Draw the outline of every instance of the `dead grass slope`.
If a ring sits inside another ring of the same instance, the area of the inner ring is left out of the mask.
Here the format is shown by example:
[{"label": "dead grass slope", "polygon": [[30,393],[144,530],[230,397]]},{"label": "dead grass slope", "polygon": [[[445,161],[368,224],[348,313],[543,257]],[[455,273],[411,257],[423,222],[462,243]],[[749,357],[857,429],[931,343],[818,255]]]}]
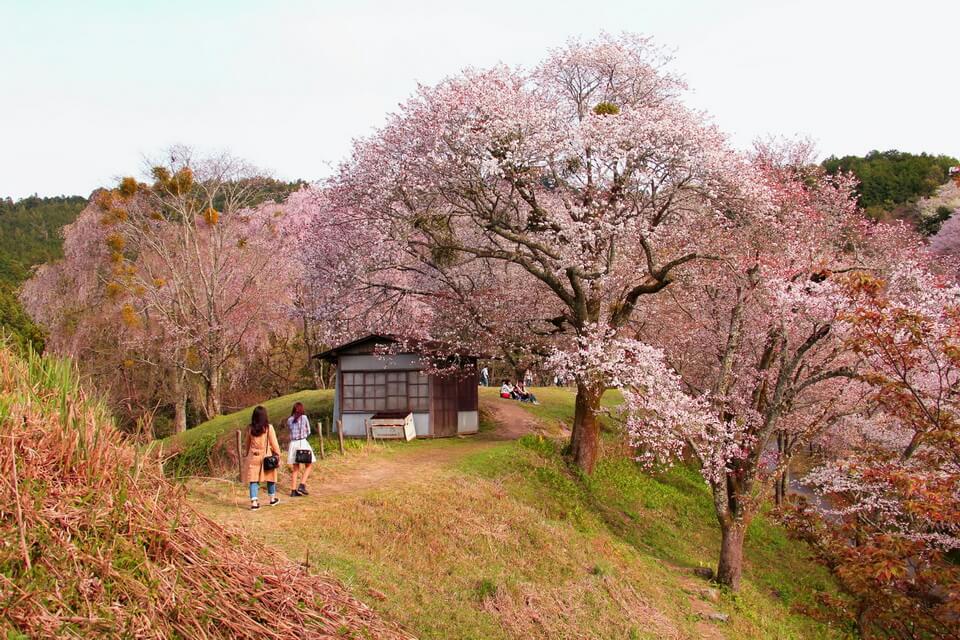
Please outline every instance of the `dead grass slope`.
[{"label": "dead grass slope", "polygon": [[310,574],[257,541],[257,531],[246,537],[230,532],[195,511],[185,501],[182,490],[166,481],[156,463],[142,458],[134,448],[123,443],[109,418],[97,404],[86,400],[68,363],[32,356],[22,360],[0,344],[0,632],[7,638],[258,638],[400,638],[409,637],[351,596],[337,580]]}]

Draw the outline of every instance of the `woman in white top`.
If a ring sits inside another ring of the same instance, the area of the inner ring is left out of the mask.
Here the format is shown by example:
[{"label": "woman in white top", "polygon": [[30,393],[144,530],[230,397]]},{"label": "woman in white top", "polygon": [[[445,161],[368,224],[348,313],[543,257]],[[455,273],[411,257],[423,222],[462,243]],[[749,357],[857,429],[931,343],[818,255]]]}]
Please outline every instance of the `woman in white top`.
[{"label": "woman in white top", "polygon": [[[297,402],[293,407],[292,413],[286,421],[290,436],[290,443],[288,449],[288,463],[291,473],[291,497],[304,496],[309,494],[306,483],[316,457],[307,439],[311,432],[309,421],[304,411],[303,403]],[[297,462],[297,451],[308,452],[309,462]]]}]

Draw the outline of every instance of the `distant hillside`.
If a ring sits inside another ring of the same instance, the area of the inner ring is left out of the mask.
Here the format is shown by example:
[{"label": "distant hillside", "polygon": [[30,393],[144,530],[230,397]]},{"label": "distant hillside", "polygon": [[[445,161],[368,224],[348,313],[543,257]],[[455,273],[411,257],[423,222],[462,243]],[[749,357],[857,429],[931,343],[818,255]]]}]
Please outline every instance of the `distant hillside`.
[{"label": "distant hillside", "polygon": [[937,232],[941,220],[932,219],[937,211],[929,212],[921,209],[917,201],[934,196],[939,188],[949,181],[949,169],[960,164],[960,159],[945,155],[915,154],[891,150],[882,152],[873,150],[865,156],[846,156],[839,158],[832,156],[823,161],[822,165],[828,173],[851,172],[860,180],[859,200],[867,215],[876,219],[885,220],[900,219],[910,221],[926,236]]},{"label": "distant hillside", "polygon": [[0,199],[0,329],[10,334],[15,342],[23,346],[29,344],[38,349],[42,348],[42,333],[23,311],[16,296],[17,289],[28,276],[33,266],[57,259],[62,255],[61,229],[74,220],[86,203],[86,199],[80,196],[63,196],[40,198],[35,195],[15,202],[9,198]]}]

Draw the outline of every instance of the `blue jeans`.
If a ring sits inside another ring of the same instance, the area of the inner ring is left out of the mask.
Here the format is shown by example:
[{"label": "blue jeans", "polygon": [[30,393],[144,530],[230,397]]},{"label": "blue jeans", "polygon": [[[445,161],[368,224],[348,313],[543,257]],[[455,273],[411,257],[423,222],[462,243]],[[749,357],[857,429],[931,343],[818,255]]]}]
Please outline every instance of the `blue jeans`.
[{"label": "blue jeans", "polygon": [[[250,482],[249,485],[250,500],[258,500],[259,482]],[[276,493],[276,482],[267,482],[267,487],[268,493],[271,498],[275,497]]]}]

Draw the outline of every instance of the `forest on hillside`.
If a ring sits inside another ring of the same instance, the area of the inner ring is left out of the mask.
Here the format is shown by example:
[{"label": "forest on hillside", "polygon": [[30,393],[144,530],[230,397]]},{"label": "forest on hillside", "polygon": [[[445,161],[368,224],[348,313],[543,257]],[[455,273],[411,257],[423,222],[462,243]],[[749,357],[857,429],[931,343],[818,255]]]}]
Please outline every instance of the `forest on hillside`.
[{"label": "forest on hillside", "polygon": [[32,196],[15,201],[8,197],[0,199],[0,328],[8,334],[15,344],[24,347],[28,345],[37,350],[43,350],[43,333],[23,310],[17,296],[18,287],[29,277],[32,267],[59,259],[62,255],[62,228],[73,221],[86,203],[86,199],[79,196],[65,196],[45,197]]},{"label": "forest on hillside", "polygon": [[952,156],[922,153],[916,154],[892,150],[882,152],[874,150],[862,156],[847,155],[842,157],[830,156],[822,162],[823,168],[831,175],[850,171],[859,181],[857,191],[860,205],[869,217],[880,220],[903,219],[915,225],[922,234],[927,236],[935,234],[952,212],[941,210],[925,216],[917,206],[919,199],[932,197],[940,187],[949,181],[951,168],[960,166],[960,160]]}]

